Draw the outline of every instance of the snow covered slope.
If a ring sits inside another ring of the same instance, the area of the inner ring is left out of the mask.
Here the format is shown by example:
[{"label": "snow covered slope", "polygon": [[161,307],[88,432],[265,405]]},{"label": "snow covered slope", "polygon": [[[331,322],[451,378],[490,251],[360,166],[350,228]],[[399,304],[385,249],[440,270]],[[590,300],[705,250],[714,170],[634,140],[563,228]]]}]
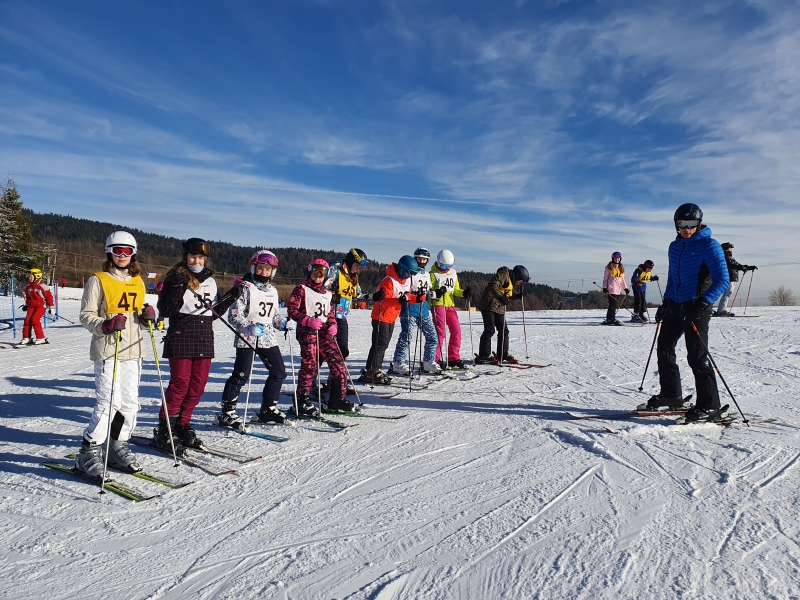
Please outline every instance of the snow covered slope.
[{"label": "snow covered slope", "polygon": [[[0,573],[4,598],[371,598],[796,598],[800,593],[800,434],[800,309],[757,308],[749,310],[764,317],[712,320],[711,351],[747,416],[777,418],[775,424],[677,426],[667,417],[618,420],[571,420],[565,412],[594,414],[627,411],[659,390],[653,361],[642,393],[638,391],[655,326],[599,327],[603,312],[529,312],[526,316],[530,361],[552,367],[524,370],[479,366],[481,376],[471,381],[440,381],[421,391],[359,386],[363,402],[376,414],[409,414],[398,421],[338,418],[358,425],[341,432],[296,428],[271,428],[293,439],[283,445],[211,427],[234,356],[230,332],[217,324],[217,355],[206,392],[195,415],[199,434],[210,443],[264,458],[247,466],[216,458],[215,463],[237,469],[237,477],[214,477],[144,449],[136,449],[148,470],[194,484],[175,490],[116,473],[114,478],[162,497],[138,504],[108,493],[100,500],[95,486],[41,466],[45,459],[61,460],[77,448],[94,403],[88,332],[63,321],[49,328],[50,346],[0,350]],[[160,397],[154,362],[145,361],[138,432],[148,436],[156,422]],[[356,310],[351,316],[351,371],[357,375],[365,360],[370,338],[369,312]],[[510,316],[512,354],[526,359],[521,313]],[[61,297],[62,315],[77,322],[80,290],[66,290]],[[250,405],[258,404],[265,370],[257,369]],[[464,358],[471,354],[467,314],[462,312]],[[684,356],[680,361],[687,394],[694,390]],[[0,331],[0,347],[11,341],[9,332]]]}]

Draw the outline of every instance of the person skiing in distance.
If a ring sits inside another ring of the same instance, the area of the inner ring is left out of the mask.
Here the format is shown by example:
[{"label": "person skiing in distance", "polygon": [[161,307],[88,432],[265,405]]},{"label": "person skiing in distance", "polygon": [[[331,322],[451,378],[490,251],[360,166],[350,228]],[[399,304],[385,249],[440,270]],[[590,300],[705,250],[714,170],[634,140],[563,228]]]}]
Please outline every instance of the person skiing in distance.
[{"label": "person skiing in distance", "polygon": [[338,329],[331,292],[325,287],[325,281],[329,271],[329,265],[325,260],[318,258],[311,261],[307,268],[306,279],[295,287],[286,305],[289,318],[297,323],[296,336],[300,346],[301,363],[296,390],[299,415],[319,416],[317,409],[310,400],[310,396],[321,360],[326,360],[330,372],[327,405],[328,410],[349,412],[353,410],[353,404],[345,399],[346,389],[346,373],[344,361],[336,340]]},{"label": "person skiing in distance", "polygon": [[734,317],[735,315],[727,310],[727,304],[730,299],[736,283],[739,279],[738,271],[741,271],[745,273],[749,270],[757,270],[759,267],[752,265],[742,265],[731,256],[735,245],[729,242],[725,242],[720,245],[724,252],[729,275],[730,283],[727,290],[720,297],[718,306],[716,311],[712,313],[712,316]]},{"label": "person skiing in distance", "polygon": [[365,368],[358,380],[365,383],[380,384],[389,384],[392,379],[382,371],[383,360],[391,339],[395,323],[400,314],[402,305],[411,302],[425,301],[424,295],[416,295],[411,293],[411,276],[419,272],[419,265],[412,255],[405,255],[396,263],[392,263],[386,270],[386,277],[381,281],[377,290],[372,297],[375,302],[371,313],[372,325],[372,341]]},{"label": "person skiing in distance", "polygon": [[166,275],[163,280],[164,285],[158,300],[159,317],[170,319],[164,342],[163,357],[169,360],[170,380],[165,393],[168,415],[161,409],[158,427],[155,431],[155,443],[166,448],[170,448],[169,431],[173,432],[175,446],[200,447],[202,443],[191,424],[192,415],[205,389],[214,355],[214,340],[213,321],[225,313],[243,291],[240,286],[233,287],[223,298],[219,297],[218,288],[209,265],[210,253],[210,243],[200,238],[191,238],[182,243],[183,257]]},{"label": "person skiing in distance", "polygon": [[[469,301],[472,292],[469,287],[462,290],[460,286],[457,273],[453,266],[455,258],[452,252],[445,249],[438,253],[436,262],[431,270],[430,277],[432,289],[431,301],[436,327],[440,342],[436,350],[436,359],[443,368],[464,369],[465,365],[461,359],[460,351],[462,335],[461,328],[453,297],[461,297]],[[442,359],[442,348],[446,335],[449,330],[449,340],[447,346],[447,361]]]},{"label": "person skiing in distance", "polygon": [[606,319],[601,323],[605,325],[622,325],[616,318],[616,312],[621,306],[624,299],[623,290],[626,296],[629,292],[625,280],[625,268],[621,261],[623,255],[619,252],[614,252],[609,263],[605,266],[603,281],[603,292],[608,296],[608,306]]},{"label": "person skiing in distance", "polygon": [[28,283],[23,291],[23,295],[25,303],[22,308],[26,313],[23,325],[22,336],[19,346],[49,344],[43,330],[41,320],[47,310],[52,315],[54,303],[53,296],[42,278],[43,274],[39,268],[32,268],[28,277]]},{"label": "person skiing in distance", "polygon": [[[105,247],[106,259],[100,270],[88,278],[83,291],[79,320],[92,335],[90,358],[94,364],[95,390],[96,403],[88,425],[83,433],[82,445],[75,460],[75,468],[98,479],[103,475],[105,461],[104,446],[108,444],[108,465],[127,472],[137,472],[143,470],[127,443],[135,427],[139,408],[139,385],[145,348],[140,331],[156,318],[154,307],[145,304],[145,289],[136,257],[138,244],[129,232],[117,231],[108,236]],[[112,382],[115,369],[114,363],[117,349],[116,382]],[[109,419],[111,435],[108,441]],[[112,386],[115,393],[111,398]],[[115,341],[119,334],[119,344]]]},{"label": "person skiing in distance", "polygon": [[435,362],[439,338],[430,314],[429,303],[425,298],[429,297],[431,282],[425,268],[430,258],[430,252],[426,249],[421,247],[416,249],[413,256],[418,266],[418,273],[411,274],[409,279],[410,293],[415,301],[402,304],[400,314],[401,332],[396,345],[393,360],[390,366],[390,372],[409,376],[408,358],[410,351],[409,346],[414,337],[414,329],[419,324],[425,340],[422,358],[422,371],[431,374],[436,374],[440,372],[440,366]]},{"label": "person skiing in distance", "polygon": [[654,264],[652,260],[646,260],[644,263],[640,264],[634,272],[631,279],[631,286],[634,296],[634,313],[631,318],[631,322],[649,323],[649,319],[645,313],[647,311],[646,292],[648,281],[659,281],[659,276],[651,274]]},{"label": "person skiing in distance", "polygon": [[[527,283],[531,280],[528,271],[523,265],[517,265],[509,271],[508,267],[501,267],[490,279],[480,298],[478,305],[485,326],[479,341],[479,354],[475,359],[475,364],[490,364],[500,362],[513,364],[519,362],[509,352],[509,331],[505,318],[506,309],[512,298],[517,299],[523,297],[521,292],[514,293],[514,286]],[[495,331],[498,331],[497,353],[492,357],[491,349],[492,341]]]},{"label": "person skiing in distance", "polygon": [[276,332],[294,328],[294,324],[279,313],[280,304],[277,290],[270,283],[276,275],[279,264],[277,256],[268,250],[259,250],[250,258],[249,271],[241,280],[236,280],[233,284],[242,286],[242,293],[228,310],[228,321],[242,337],[234,336],[236,355],[232,373],[226,382],[222,394],[221,412],[216,416],[220,425],[242,430],[244,424],[236,409],[241,388],[251,377],[251,368],[256,354],[270,373],[263,387],[261,407],[256,418],[261,422],[283,424],[286,416],[277,407],[283,381],[286,377],[285,363],[277,341]]},{"label": "person skiing in distance", "polygon": [[[336,340],[343,359],[347,359],[349,355],[349,330],[347,318],[353,303],[355,299],[361,296],[362,292],[358,279],[361,271],[369,266],[369,260],[365,252],[358,248],[351,248],[343,259],[339,260],[332,264],[325,285],[332,293],[332,302],[335,307],[337,329]],[[355,390],[347,386],[347,395],[355,394]]]},{"label": "person skiing in distance", "polygon": [[679,206],[674,215],[674,223],[677,234],[668,251],[669,262],[667,283],[664,294],[664,301],[656,313],[656,322],[662,324],[657,341],[657,359],[661,391],[647,402],[647,409],[684,407],[680,373],[676,360],[675,349],[679,338],[685,335],[688,363],[694,374],[696,391],[696,405],[686,412],[686,421],[714,420],[720,417],[720,400],[714,370],[706,351],[712,306],[730,284],[723,250],[717,241],[713,239],[711,229],[703,223],[703,213],[699,206],[689,203]]}]

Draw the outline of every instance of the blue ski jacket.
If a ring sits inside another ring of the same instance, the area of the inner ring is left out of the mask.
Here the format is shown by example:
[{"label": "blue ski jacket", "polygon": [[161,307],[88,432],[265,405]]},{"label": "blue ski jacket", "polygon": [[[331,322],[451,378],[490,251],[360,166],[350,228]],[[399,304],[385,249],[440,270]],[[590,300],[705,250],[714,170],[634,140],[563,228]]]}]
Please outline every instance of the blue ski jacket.
[{"label": "blue ski jacket", "polygon": [[710,304],[714,304],[730,286],[728,271],[723,250],[718,242],[711,237],[712,233],[708,226],[702,224],[700,228],[691,238],[683,239],[679,234],[670,245],[668,252],[669,263],[668,278],[664,294],[664,298],[680,304],[701,297]]}]

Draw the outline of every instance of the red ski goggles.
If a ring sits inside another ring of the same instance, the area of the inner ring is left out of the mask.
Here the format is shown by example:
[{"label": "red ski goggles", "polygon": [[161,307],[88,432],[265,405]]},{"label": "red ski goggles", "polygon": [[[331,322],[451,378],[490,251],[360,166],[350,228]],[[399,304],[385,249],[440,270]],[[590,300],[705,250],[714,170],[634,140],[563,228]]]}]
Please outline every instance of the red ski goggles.
[{"label": "red ski goggles", "polygon": [[105,249],[113,255],[119,257],[125,256],[128,257],[132,256],[135,252],[134,248],[127,246],[112,246],[112,247]]},{"label": "red ski goggles", "polygon": [[323,265],[311,265],[310,268],[310,272],[311,274],[316,273],[318,272],[323,274],[323,276],[327,276],[328,272],[328,268]]}]

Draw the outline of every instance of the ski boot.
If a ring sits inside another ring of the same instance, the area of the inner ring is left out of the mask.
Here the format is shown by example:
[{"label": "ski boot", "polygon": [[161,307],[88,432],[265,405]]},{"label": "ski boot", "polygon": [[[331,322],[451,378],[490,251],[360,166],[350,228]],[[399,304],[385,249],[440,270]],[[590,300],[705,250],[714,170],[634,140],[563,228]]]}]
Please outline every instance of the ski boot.
[{"label": "ski boot", "polygon": [[130,449],[127,441],[115,440],[111,440],[109,447],[108,460],[108,464],[116,469],[130,473],[142,472],[143,468],[138,462],[137,458]]},{"label": "ski boot", "polygon": [[436,375],[440,374],[443,370],[437,362],[433,361],[423,361],[421,371],[423,374]]},{"label": "ski boot", "polygon": [[103,475],[104,467],[104,453],[102,444],[92,444],[84,438],[80,449],[75,461],[75,468],[89,476],[95,478],[99,481]]},{"label": "ski boot", "polygon": [[727,405],[718,409],[710,408],[703,408],[693,407],[687,411],[684,418],[686,423],[697,422],[711,422],[713,423],[725,421],[728,417],[727,409]]},{"label": "ski boot", "polygon": [[259,423],[283,424],[287,416],[277,408],[277,401],[270,401],[263,404],[257,416]]},{"label": "ski boot", "polygon": [[327,403],[326,410],[342,412],[354,412],[354,404],[340,397],[340,392],[336,391],[329,398]]},{"label": "ski boot", "polygon": [[495,360],[494,356],[483,356],[475,355],[474,364],[481,365],[487,365],[496,364],[496,360]]},{"label": "ski boot", "polygon": [[504,364],[518,364],[519,360],[509,354],[508,354],[503,357],[501,362]]},{"label": "ski boot", "polygon": [[236,412],[234,407],[224,406],[221,412],[217,414],[217,419],[219,426],[226,427],[233,429],[238,430],[243,430],[243,420]]},{"label": "ski boot", "polygon": [[368,383],[380,385],[389,385],[391,382],[393,380],[380,370],[376,370],[374,371],[362,371],[362,375],[358,380],[364,383]]},{"label": "ski boot", "polygon": [[356,391],[355,389],[352,385],[348,385],[346,388],[346,395],[350,396],[352,395],[356,395]]},{"label": "ski boot", "polygon": [[684,399],[680,397],[674,398],[662,398],[658,395],[654,395],[647,402],[637,406],[637,410],[646,411],[658,411],[663,409],[671,411],[678,410],[688,410],[692,406],[690,402],[684,401]]},{"label": "ski boot", "polygon": [[49,342],[47,338],[40,338],[33,341],[32,341],[30,345],[40,345],[49,344]]},{"label": "ski boot", "polygon": [[463,370],[466,368],[464,362],[460,359],[455,359],[457,360],[450,361],[448,364],[449,369],[456,370]]},{"label": "ski boot", "polygon": [[635,314],[630,318],[629,322],[634,323],[641,323],[642,321],[641,317],[639,315],[635,315]]},{"label": "ski boot", "polygon": [[298,413],[295,413],[294,405],[290,408],[290,412],[298,416],[319,417],[319,410],[311,401],[309,393],[301,393],[297,395],[297,401]]},{"label": "ski boot", "polygon": [[[169,430],[167,421],[163,420],[159,420],[158,427],[154,429],[154,444],[171,452],[173,444],[177,454],[181,454],[184,452],[182,441],[178,434],[178,427],[179,415],[173,415],[169,417]],[[172,433],[172,443],[171,445],[169,433],[170,429]]]},{"label": "ski boot", "polygon": [[399,363],[391,362],[388,373],[403,376],[409,376],[410,372],[409,368],[407,364],[403,362]]},{"label": "ski boot", "polygon": [[19,341],[18,346],[25,346],[32,345],[33,343],[31,339],[29,338],[22,338],[20,342]]},{"label": "ski boot", "polygon": [[183,446],[193,448],[201,448],[203,444],[202,440],[198,438],[195,429],[189,424],[187,424],[179,427],[178,433]]}]

